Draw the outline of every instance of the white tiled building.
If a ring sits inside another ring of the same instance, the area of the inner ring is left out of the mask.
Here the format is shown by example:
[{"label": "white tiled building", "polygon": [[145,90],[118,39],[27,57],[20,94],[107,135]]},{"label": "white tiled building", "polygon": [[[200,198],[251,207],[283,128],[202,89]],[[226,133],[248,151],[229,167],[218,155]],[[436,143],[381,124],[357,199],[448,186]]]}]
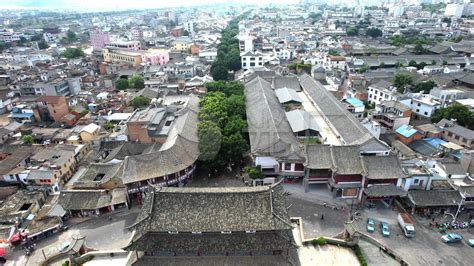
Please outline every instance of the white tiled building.
[{"label": "white tiled building", "polygon": [[259,52],[247,52],[241,55],[241,59],[242,69],[246,70],[251,69],[258,68],[262,68],[263,66],[263,55]]},{"label": "white tiled building", "polygon": [[381,84],[380,82],[375,84],[368,87],[368,100],[370,103],[374,103],[378,105],[383,101],[388,101],[392,100],[397,101],[400,96],[400,94],[395,90],[397,89],[393,87],[388,84]]}]

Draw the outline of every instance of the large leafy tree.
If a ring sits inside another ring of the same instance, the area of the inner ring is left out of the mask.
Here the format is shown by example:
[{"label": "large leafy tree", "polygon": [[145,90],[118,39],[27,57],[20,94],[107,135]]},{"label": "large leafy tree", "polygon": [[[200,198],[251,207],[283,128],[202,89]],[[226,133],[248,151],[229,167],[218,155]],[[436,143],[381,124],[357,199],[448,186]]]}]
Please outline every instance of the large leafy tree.
[{"label": "large leafy tree", "polygon": [[149,105],[151,101],[148,97],[142,96],[138,96],[134,98],[133,98],[130,103],[135,109],[145,107]]},{"label": "large leafy tree", "polygon": [[393,83],[395,87],[396,87],[398,92],[403,93],[405,89],[406,86],[412,84],[413,81],[411,76],[408,74],[403,73],[399,73],[397,74],[396,74],[393,80]]},{"label": "large leafy tree", "polygon": [[223,136],[222,143],[222,148],[221,153],[225,159],[227,161],[231,161],[238,160],[242,158],[244,153],[249,149],[249,146],[246,141],[241,134],[237,133],[236,133],[229,136]]},{"label": "large leafy tree", "polygon": [[129,87],[137,89],[143,89],[145,87],[144,78],[138,75],[135,75],[130,78],[129,77],[128,83],[129,81]]},{"label": "large leafy tree", "polygon": [[236,95],[231,95],[225,99],[223,103],[225,107],[226,111],[229,116],[234,116],[245,117],[246,113],[246,108],[244,96]]},{"label": "large leafy tree", "polygon": [[383,34],[383,33],[380,29],[373,27],[369,28],[366,31],[367,36],[369,36],[373,38],[381,37]]},{"label": "large leafy tree", "polygon": [[199,150],[200,153],[199,158],[202,161],[210,161],[216,159],[221,147],[221,143],[222,137],[221,130],[219,126],[211,121],[201,121],[198,125]]},{"label": "large leafy tree", "polygon": [[22,138],[23,145],[24,144],[32,144],[34,142],[34,138],[30,135],[24,135]]},{"label": "large leafy tree", "polygon": [[227,136],[238,133],[243,135],[246,133],[244,132],[248,125],[247,124],[246,120],[245,120],[238,116],[233,116],[229,118],[222,131],[223,134]]},{"label": "large leafy tree", "polygon": [[226,64],[222,61],[221,60],[217,60],[212,64],[211,69],[211,74],[214,80],[227,80],[228,78],[228,68]]},{"label": "large leafy tree", "polygon": [[346,34],[349,36],[357,36],[359,32],[358,28],[356,27],[354,27],[350,26],[346,28]]},{"label": "large leafy tree", "polygon": [[118,79],[116,82],[116,89],[120,90],[124,90],[128,88],[129,87],[129,83],[127,79]]},{"label": "large leafy tree", "polygon": [[466,107],[462,105],[458,104],[454,104],[445,108],[441,108],[435,111],[431,118],[432,123],[436,123],[443,119],[456,119],[457,123],[470,129],[474,131],[474,112],[472,112]]},{"label": "large leafy tree", "polygon": [[436,84],[434,81],[430,80],[430,81],[419,83],[414,86],[412,90],[414,92],[423,92],[424,94],[428,94],[435,86],[436,88]]},{"label": "large leafy tree", "polygon": [[64,51],[62,55],[67,58],[69,59],[76,58],[84,56],[84,52],[79,48],[67,48],[66,51]]}]

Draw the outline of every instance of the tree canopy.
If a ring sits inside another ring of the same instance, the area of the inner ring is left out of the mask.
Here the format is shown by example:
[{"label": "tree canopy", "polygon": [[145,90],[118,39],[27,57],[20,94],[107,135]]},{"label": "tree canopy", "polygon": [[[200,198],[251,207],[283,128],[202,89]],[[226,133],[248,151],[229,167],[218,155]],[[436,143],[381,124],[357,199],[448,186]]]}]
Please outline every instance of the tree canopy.
[{"label": "tree canopy", "polygon": [[116,87],[116,89],[120,90],[124,90],[128,88],[129,84],[128,80],[126,79],[122,79],[122,78],[117,80],[115,85]]},{"label": "tree canopy", "polygon": [[129,78],[128,83],[129,81],[129,87],[132,88],[139,89],[143,89],[145,86],[144,80],[142,76],[137,75],[133,75],[133,76]]},{"label": "tree canopy", "polygon": [[134,98],[133,98],[130,103],[135,109],[141,108],[145,107],[149,105],[151,101],[152,100],[147,97],[143,96],[138,96]]},{"label": "tree canopy", "polygon": [[23,137],[22,135],[22,140],[23,144],[32,144],[34,142],[34,138],[30,135],[24,135]]},{"label": "tree canopy", "polygon": [[231,70],[236,71],[241,69],[240,49],[239,48],[238,41],[235,37],[238,33],[238,22],[242,19],[244,15],[237,17],[230,21],[227,27],[222,31],[221,36],[220,42],[218,46],[218,55],[216,59],[213,63],[211,67],[211,74],[214,80],[228,80],[228,71]]},{"label": "tree canopy", "polygon": [[62,54],[63,56],[69,59],[76,58],[84,56],[84,52],[79,48],[67,48]]},{"label": "tree canopy", "polygon": [[373,38],[381,37],[383,34],[383,33],[380,29],[373,27],[371,27],[366,30],[367,37],[368,36],[369,36]]},{"label": "tree canopy", "polygon": [[356,27],[354,27],[350,26],[346,28],[346,34],[349,36],[357,36],[359,32],[359,29]]},{"label": "tree canopy", "polygon": [[454,104],[445,108],[441,108],[436,110],[431,117],[431,122],[436,123],[443,119],[455,119],[459,125],[464,126],[474,131],[474,112],[472,112],[466,107],[460,104]]},{"label": "tree canopy", "polygon": [[49,48],[50,47],[48,43],[43,40],[38,42],[38,47],[40,50],[44,50]]},{"label": "tree canopy", "polygon": [[[228,163],[238,163],[242,158],[244,153],[249,149],[248,142],[245,101],[243,84],[236,82],[215,81],[207,83],[208,94],[200,101],[199,122],[198,128],[201,128],[201,136],[198,131],[200,149],[205,152],[199,159],[208,167],[214,169],[221,169]],[[209,133],[211,137],[203,135]]]},{"label": "tree canopy", "polygon": [[436,88],[436,84],[434,81],[430,80],[431,81],[422,82],[417,84],[413,87],[412,92],[423,92],[424,94],[428,94],[435,86]]},{"label": "tree canopy", "polygon": [[403,93],[407,85],[411,85],[413,81],[411,75],[403,73],[397,73],[394,78],[393,83],[395,87],[396,87],[398,92]]}]

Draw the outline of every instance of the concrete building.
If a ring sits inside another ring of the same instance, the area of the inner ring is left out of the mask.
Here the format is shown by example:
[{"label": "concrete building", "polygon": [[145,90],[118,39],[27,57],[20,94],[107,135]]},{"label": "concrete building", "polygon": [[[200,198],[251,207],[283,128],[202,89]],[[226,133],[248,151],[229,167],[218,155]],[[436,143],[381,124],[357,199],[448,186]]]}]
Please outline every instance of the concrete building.
[{"label": "concrete building", "polygon": [[441,108],[441,104],[436,98],[431,95],[430,95],[419,93],[415,94],[413,94],[411,99],[406,99],[399,101],[406,105],[410,105],[412,110],[414,114],[419,115],[419,116],[429,118],[433,114],[435,110]]},{"label": "concrete building", "polygon": [[384,101],[375,107],[375,111],[372,115],[372,119],[378,122],[386,128],[394,130],[398,128],[403,125],[408,125],[410,121],[411,114],[412,112],[410,107],[404,104],[397,101]]},{"label": "concrete building", "polygon": [[446,4],[445,15],[446,16],[451,16],[459,18],[463,15],[465,5],[463,4],[448,4],[447,6]]},{"label": "concrete building", "polygon": [[239,35],[238,37],[239,41],[239,45],[240,53],[252,52],[254,50],[253,41],[254,37],[253,36],[245,35]]},{"label": "concrete building", "polygon": [[37,102],[41,102],[43,105],[47,106],[47,108],[49,112],[49,116],[56,122],[61,122],[63,117],[67,114],[69,113],[68,103],[67,102],[66,97],[62,96],[41,96],[36,99]]},{"label": "concrete building", "polygon": [[262,68],[263,66],[263,54],[262,54],[259,52],[250,52],[250,51],[241,55],[241,59],[242,69],[246,70],[251,69],[258,68]]},{"label": "concrete building", "polygon": [[137,51],[141,49],[141,43],[138,41],[117,41],[106,44],[105,48],[112,48],[124,50],[133,51]]},{"label": "concrete building", "polygon": [[140,65],[142,62],[142,54],[137,52],[128,51],[117,49],[113,49],[106,48],[102,49],[102,50],[105,63],[106,62],[110,62],[127,63],[136,65]]},{"label": "concrete building", "polygon": [[95,30],[90,32],[90,36],[91,46],[93,47],[93,51],[102,51],[102,50],[106,45],[110,43],[110,37],[108,33],[106,32],[104,32]]}]

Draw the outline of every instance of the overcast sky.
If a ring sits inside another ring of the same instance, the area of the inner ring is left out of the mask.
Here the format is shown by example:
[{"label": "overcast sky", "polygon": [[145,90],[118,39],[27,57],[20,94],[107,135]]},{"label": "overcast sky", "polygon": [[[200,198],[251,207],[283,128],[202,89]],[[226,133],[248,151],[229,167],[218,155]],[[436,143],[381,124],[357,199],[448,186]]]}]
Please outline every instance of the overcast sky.
[{"label": "overcast sky", "polygon": [[88,9],[127,9],[138,8],[136,9],[149,8],[174,7],[181,6],[188,6],[217,3],[240,3],[259,4],[263,5],[271,3],[279,4],[284,3],[295,3],[299,0],[260,0],[258,1],[252,0],[185,0],[110,0],[0,0],[0,8],[4,9],[7,8],[47,8]]}]

